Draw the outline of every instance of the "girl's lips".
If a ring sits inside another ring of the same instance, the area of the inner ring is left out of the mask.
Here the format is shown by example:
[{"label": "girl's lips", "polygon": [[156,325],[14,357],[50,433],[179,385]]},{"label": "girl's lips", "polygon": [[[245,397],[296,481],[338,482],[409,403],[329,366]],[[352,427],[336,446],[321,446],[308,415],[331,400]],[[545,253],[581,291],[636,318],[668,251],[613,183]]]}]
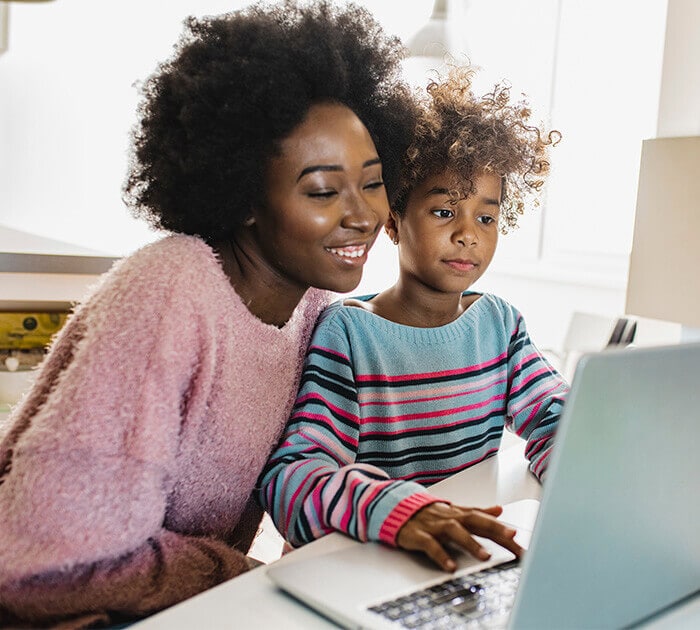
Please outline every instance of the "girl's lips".
[{"label": "girl's lips", "polygon": [[454,260],[448,260],[444,261],[447,265],[456,270],[464,272],[473,270],[477,267],[477,263],[467,260],[456,259]]}]

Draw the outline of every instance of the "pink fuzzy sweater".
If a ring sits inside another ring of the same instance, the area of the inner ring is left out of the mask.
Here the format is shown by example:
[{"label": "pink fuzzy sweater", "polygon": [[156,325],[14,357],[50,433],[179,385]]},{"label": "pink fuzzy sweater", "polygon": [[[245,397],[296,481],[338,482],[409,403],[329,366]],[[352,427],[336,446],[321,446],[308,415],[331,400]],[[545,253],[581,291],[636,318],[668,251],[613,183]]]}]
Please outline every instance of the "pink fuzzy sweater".
[{"label": "pink fuzzy sweater", "polygon": [[0,435],[0,627],[13,617],[31,623],[50,623],[65,618],[80,623],[145,615],[173,604],[247,570],[245,556],[262,514],[250,497],[257,478],[290,413],[308,340],[319,311],[329,302],[326,292],[309,290],[283,329],[262,323],[248,311],[231,286],[212,250],[197,237],[169,236],[117,263],[59,333],[31,391],[15,410]]}]

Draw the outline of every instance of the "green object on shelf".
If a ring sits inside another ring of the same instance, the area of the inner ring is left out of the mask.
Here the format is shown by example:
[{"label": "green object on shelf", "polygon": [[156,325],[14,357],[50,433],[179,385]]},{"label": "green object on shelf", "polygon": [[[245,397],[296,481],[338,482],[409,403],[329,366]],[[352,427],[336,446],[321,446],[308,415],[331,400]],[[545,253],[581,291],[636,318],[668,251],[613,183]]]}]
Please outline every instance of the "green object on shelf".
[{"label": "green object on shelf", "polygon": [[0,312],[0,349],[32,349],[45,347],[50,341],[54,334],[58,332],[65,322],[68,314],[64,312]]}]

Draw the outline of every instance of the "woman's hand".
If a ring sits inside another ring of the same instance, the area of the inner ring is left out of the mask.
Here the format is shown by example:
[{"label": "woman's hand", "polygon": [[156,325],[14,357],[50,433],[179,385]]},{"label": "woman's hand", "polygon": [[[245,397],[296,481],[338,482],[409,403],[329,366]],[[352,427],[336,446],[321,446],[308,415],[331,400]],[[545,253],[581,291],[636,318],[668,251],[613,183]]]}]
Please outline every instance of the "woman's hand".
[{"label": "woman's hand", "polygon": [[401,528],[396,539],[398,546],[404,549],[422,551],[444,570],[453,572],[456,568],[456,563],[447,552],[444,545],[450,543],[462,548],[480,560],[487,560],[491,555],[472,537],[475,535],[490,539],[512,552],[519,558],[523,550],[514,540],[517,531],[505,525],[496,519],[502,512],[502,507],[496,506],[480,509],[455,506],[443,503],[434,503],[424,507],[415,513]]}]

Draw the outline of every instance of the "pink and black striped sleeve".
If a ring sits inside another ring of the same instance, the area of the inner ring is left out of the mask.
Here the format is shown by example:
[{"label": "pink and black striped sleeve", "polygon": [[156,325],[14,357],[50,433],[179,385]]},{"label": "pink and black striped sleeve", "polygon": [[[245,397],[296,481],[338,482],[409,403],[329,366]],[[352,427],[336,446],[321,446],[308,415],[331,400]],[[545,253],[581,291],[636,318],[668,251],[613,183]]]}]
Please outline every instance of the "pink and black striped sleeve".
[{"label": "pink and black striped sleeve", "polygon": [[340,531],[359,540],[381,541],[393,546],[400,527],[423,506],[441,500],[426,493],[424,487],[418,483],[391,479],[380,467],[355,462],[361,437],[358,398],[348,340],[322,321],[317,327],[306,360],[300,389],[291,418],[282,441],[271,457],[259,480],[259,496],[262,506],[271,516],[277,528],[290,543],[296,546],[309,542],[332,531]]},{"label": "pink and black striped sleeve", "polygon": [[548,465],[557,426],[569,387],[565,380],[547,361],[531,341],[521,315],[513,309],[514,320],[508,350],[508,365],[507,422],[515,433],[527,441],[525,454],[530,463],[530,469],[539,479],[543,478]]}]

